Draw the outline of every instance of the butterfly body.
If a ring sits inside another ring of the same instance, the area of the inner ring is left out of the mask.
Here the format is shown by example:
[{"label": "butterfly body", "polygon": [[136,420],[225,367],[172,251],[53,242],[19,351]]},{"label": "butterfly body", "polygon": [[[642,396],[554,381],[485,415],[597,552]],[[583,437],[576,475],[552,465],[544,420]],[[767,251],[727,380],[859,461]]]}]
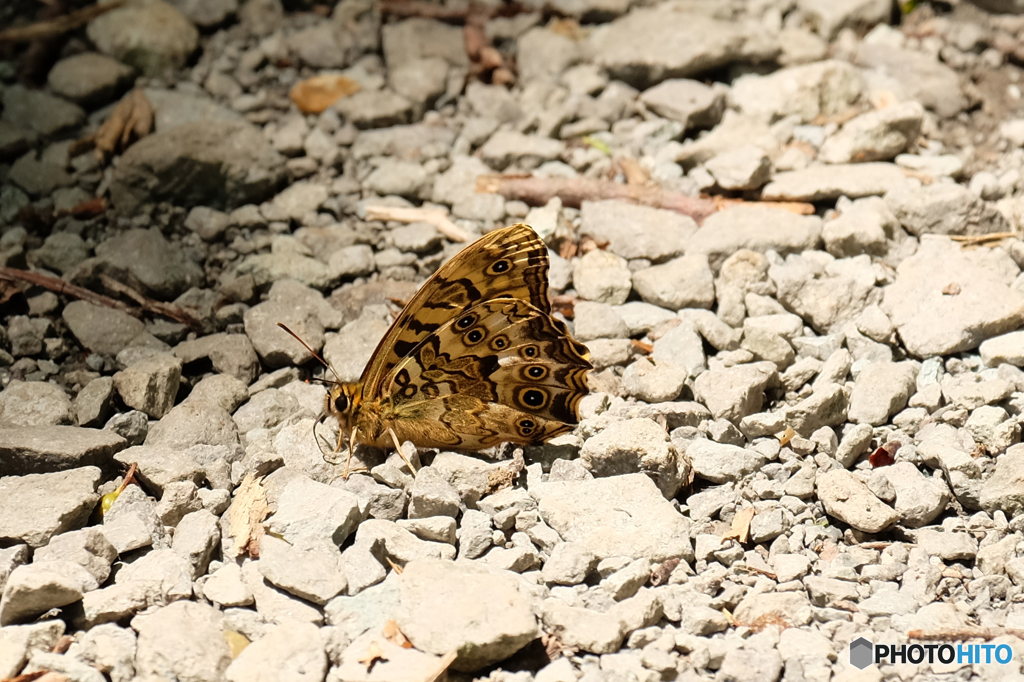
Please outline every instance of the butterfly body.
[{"label": "butterfly body", "polygon": [[530,227],[520,224],[492,232],[460,252],[441,268],[420,288],[385,334],[358,382],[332,384],[325,401],[326,413],[335,417],[340,426],[339,450],[347,433],[351,442],[382,447],[407,440],[420,447],[471,450],[487,448],[503,442],[535,445],[572,430],[579,420],[579,402],[587,393],[586,375],[592,368],[587,347],[571,338],[564,324],[552,316],[547,293],[548,259],[546,247]]}]

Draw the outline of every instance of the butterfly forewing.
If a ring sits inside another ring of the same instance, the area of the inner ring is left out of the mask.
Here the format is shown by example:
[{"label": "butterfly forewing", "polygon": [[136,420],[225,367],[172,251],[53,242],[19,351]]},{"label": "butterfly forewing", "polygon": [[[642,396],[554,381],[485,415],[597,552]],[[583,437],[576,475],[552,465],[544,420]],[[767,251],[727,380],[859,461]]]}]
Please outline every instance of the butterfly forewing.
[{"label": "butterfly forewing", "polygon": [[499,298],[522,299],[544,313],[550,313],[548,294],[548,260],[546,246],[531,228],[520,223],[488,234],[467,247],[441,267],[417,292],[398,316],[378,345],[362,376],[364,398],[372,400],[380,396],[383,382],[402,358],[406,357],[425,339],[462,312],[484,301]]}]

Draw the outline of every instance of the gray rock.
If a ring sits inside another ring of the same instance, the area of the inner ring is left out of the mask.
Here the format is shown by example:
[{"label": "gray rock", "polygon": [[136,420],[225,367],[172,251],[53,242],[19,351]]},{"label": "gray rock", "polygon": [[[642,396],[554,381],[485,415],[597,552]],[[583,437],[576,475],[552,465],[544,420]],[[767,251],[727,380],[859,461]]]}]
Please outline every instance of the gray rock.
[{"label": "gray rock", "polygon": [[218,26],[238,11],[238,0],[173,0],[172,4],[179,10],[192,22],[198,26],[206,28],[210,28]]},{"label": "gray rock", "polygon": [[863,114],[845,123],[839,131],[826,139],[819,152],[819,158],[828,163],[841,163],[883,161],[890,160],[914,143],[919,135],[924,111],[918,102],[908,101]]},{"label": "gray rock", "polygon": [[658,262],[680,255],[685,251],[691,252],[691,239],[697,231],[697,225],[691,218],[672,211],[642,206],[619,200],[585,201],[581,203],[581,233],[590,235],[600,242],[608,242],[608,250],[626,259],[643,258]]},{"label": "gray rock", "polygon": [[219,333],[180,343],[174,349],[175,356],[179,358],[188,372],[190,364],[205,360],[210,362],[214,371],[229,375],[246,384],[251,384],[260,371],[259,360],[247,335]]},{"label": "gray rock", "polygon": [[68,561],[36,561],[15,568],[7,579],[0,602],[0,626],[6,626],[81,600],[84,592],[97,586],[95,578],[83,567],[76,563]]},{"label": "gray rock", "polygon": [[459,28],[436,20],[417,17],[398,22],[388,23],[382,27],[382,45],[385,61],[390,70],[408,62],[425,57],[441,57],[454,66],[469,66],[469,60],[461,43],[462,33]]},{"label": "gray rock", "polygon": [[660,363],[676,365],[686,369],[688,376],[694,376],[707,366],[701,339],[691,325],[684,322],[671,329],[655,341],[654,348],[651,358],[655,363]]},{"label": "gray rock", "polygon": [[62,59],[53,66],[46,79],[51,89],[59,95],[79,104],[92,107],[109,103],[130,86],[134,75],[133,70],[117,60],[97,53],[85,52]]},{"label": "gray rock", "polygon": [[328,264],[328,269],[331,276],[337,280],[368,275],[376,269],[373,251],[368,245],[360,244],[341,248],[331,254]]},{"label": "gray rock", "polygon": [[961,90],[957,73],[930,54],[878,42],[865,42],[858,45],[853,61],[859,66],[883,72],[887,77],[887,85],[896,91],[896,96],[901,100],[916,100],[942,117],[954,116],[967,106],[967,100]]},{"label": "gray rock", "polygon": [[320,549],[335,551],[356,528],[366,514],[366,505],[356,496],[346,491],[319,483],[303,476],[292,479],[282,491],[277,511],[265,524],[268,530],[278,535],[293,546],[302,549]]},{"label": "gray rock", "polygon": [[112,377],[99,377],[86,384],[72,402],[78,425],[88,427],[98,427],[105,423],[110,417],[113,411],[114,386]]},{"label": "gray rock", "polygon": [[421,539],[433,542],[444,542],[454,545],[457,539],[455,518],[447,516],[437,516],[417,519],[401,519],[397,520],[398,525],[408,530]]},{"label": "gray rock", "polygon": [[208,121],[243,122],[243,118],[236,112],[230,108],[220,104],[216,100],[201,93],[166,88],[148,87],[143,90],[154,109],[155,130],[166,131],[182,124]]},{"label": "gray rock", "polygon": [[277,326],[279,322],[285,324],[316,351],[320,350],[324,343],[324,328],[315,312],[305,307],[298,307],[279,300],[270,300],[251,308],[244,314],[245,330],[256,352],[268,366],[300,365],[313,358],[309,352],[285,331]]},{"label": "gray rock", "polygon": [[432,185],[431,178],[423,166],[418,163],[396,159],[383,159],[377,167],[365,180],[364,184],[367,189],[380,195],[395,195],[413,198],[422,198],[428,194],[428,190]]},{"label": "gray rock", "polygon": [[240,606],[250,606],[253,602],[253,595],[243,581],[241,570],[237,564],[228,562],[208,576],[203,585],[203,595],[215,604],[225,607]]},{"label": "gray rock", "polygon": [[[693,76],[735,60],[769,58],[779,49],[768,40],[757,41],[747,28],[737,23],[722,21],[700,14],[654,8],[641,8],[617,19],[593,34],[585,45],[586,54],[598,65],[606,69],[613,78],[623,80],[636,87],[646,87],[666,79]],[[694,38],[684,44],[678,42],[678,36],[684,32]]]},{"label": "gray rock", "polygon": [[825,165],[775,174],[771,182],[762,189],[762,199],[774,201],[820,201],[846,196],[853,199],[875,195],[883,195],[891,189],[906,184],[906,178],[897,165],[887,163],[875,162],[871,163]]},{"label": "gray rock", "polygon": [[141,444],[149,433],[148,417],[142,412],[135,410],[112,416],[103,427],[104,430],[111,431],[125,439],[129,447]]},{"label": "gray rock", "polygon": [[886,477],[895,490],[895,509],[903,525],[910,528],[917,528],[929,524],[945,510],[951,496],[949,488],[942,479],[929,478],[922,474],[914,464],[901,460],[890,466],[879,469]]},{"label": "gray rock", "polygon": [[389,90],[363,90],[348,97],[342,98],[332,106],[349,122],[359,129],[379,128],[408,123],[412,112],[412,103],[404,97]]},{"label": "gray rock", "polygon": [[675,400],[681,392],[689,373],[686,368],[675,364],[663,363],[654,364],[646,358],[640,358],[629,365],[623,373],[622,378],[622,389],[626,394],[649,403],[658,403]]},{"label": "gray rock", "polygon": [[560,542],[555,546],[543,567],[541,574],[545,582],[549,584],[568,585],[575,585],[583,583],[587,577],[597,566],[597,557],[583,544],[571,542]]},{"label": "gray rock", "polygon": [[866,485],[845,469],[835,469],[818,474],[816,481],[817,494],[827,513],[857,529],[866,533],[879,533],[893,525],[899,518],[897,512],[874,496]]},{"label": "gray rock", "polygon": [[751,190],[756,189],[764,184],[769,180],[771,173],[771,162],[763,149],[754,145],[746,145],[741,147],[718,154],[705,162],[705,166],[714,178],[718,186],[727,190]]},{"label": "gray rock", "polygon": [[809,435],[822,426],[838,426],[846,420],[849,402],[846,394],[842,386],[835,384],[825,384],[816,388],[812,394],[796,404],[785,409],[786,423],[802,435]]},{"label": "gray rock", "polygon": [[441,473],[430,467],[425,467],[418,472],[411,488],[408,515],[412,519],[416,519],[440,516],[456,517],[459,513],[460,507],[460,497],[458,492]]},{"label": "gray rock", "polygon": [[996,367],[1005,363],[1024,368],[1024,331],[1017,331],[994,337],[987,340],[980,344],[979,352],[984,363],[987,367]]},{"label": "gray rock", "polygon": [[135,669],[138,676],[167,675],[196,682],[213,682],[220,680],[231,662],[230,648],[224,636],[224,615],[213,606],[187,601],[183,601],[164,606],[144,615],[133,618],[133,627],[138,633]]},{"label": "gray rock", "polygon": [[734,82],[730,92],[730,102],[743,113],[770,122],[789,116],[797,116],[801,122],[808,123],[818,116],[831,116],[847,110],[859,96],[864,86],[862,77],[857,68],[844,61],[827,60],[809,64],[785,68],[763,76],[751,74],[740,77]]},{"label": "gray rock", "polygon": [[110,575],[111,564],[117,557],[117,551],[106,538],[100,529],[95,527],[89,527],[81,530],[64,533],[53,537],[48,544],[37,549],[34,554],[34,561],[50,562],[57,561],[67,561],[81,565],[94,577],[97,584],[103,584]]},{"label": "gray rock", "polygon": [[389,560],[399,565],[404,565],[409,562],[421,559],[434,559],[453,560],[456,555],[456,548],[445,542],[431,542],[419,539],[410,531],[392,522],[378,519],[371,519],[362,522],[357,533],[355,546],[361,547],[368,550],[385,561]]},{"label": "gray rock", "polygon": [[31,257],[33,261],[57,272],[62,273],[69,271],[88,257],[89,251],[82,237],[70,232],[55,232],[48,236],[41,247],[31,252]]},{"label": "gray rock", "polygon": [[160,546],[165,544],[165,530],[161,520],[157,515],[155,502],[149,498],[138,486],[129,486],[120,493],[103,516],[103,533],[120,554],[155,545]]},{"label": "gray rock", "polygon": [[80,125],[85,120],[85,112],[78,106],[63,99],[38,90],[30,90],[20,85],[12,85],[4,90],[2,97],[4,110],[3,115],[4,121],[15,127],[33,131],[43,136],[57,135]]},{"label": "gray rock", "polygon": [[899,222],[884,201],[877,197],[867,197],[853,202],[837,217],[824,224],[822,235],[826,250],[837,258],[851,257],[865,253],[874,256],[883,256],[906,238]]},{"label": "gray rock", "polygon": [[300,221],[310,213],[314,213],[329,196],[328,188],[323,185],[310,182],[301,181],[292,184],[276,195],[271,202],[271,209],[275,211],[275,215],[281,215],[294,221]]},{"label": "gray rock", "polygon": [[565,540],[584,544],[600,559],[611,557],[647,558],[659,562],[669,558],[693,559],[687,520],[676,511],[650,478],[643,474],[627,474],[620,476],[583,481],[565,481],[545,484],[535,491],[542,519]]},{"label": "gray rock", "polygon": [[145,325],[139,320],[119,310],[99,306],[83,301],[74,301],[66,304],[61,316],[71,332],[86,349],[99,354],[113,357],[127,346],[135,339],[145,332]]},{"label": "gray rock", "polygon": [[114,455],[126,446],[124,439],[112,432],[68,426],[54,426],[36,425],[0,429],[0,455],[5,461],[5,474],[38,474],[73,469],[84,466],[94,466],[108,468]]},{"label": "gray rock", "polygon": [[348,62],[348,56],[346,50],[347,45],[342,33],[338,32],[327,22],[322,22],[299,31],[289,36],[287,43],[292,52],[296,54],[303,63],[318,69],[337,69],[346,66]]},{"label": "gray rock", "polygon": [[881,306],[896,327],[908,351],[915,356],[945,355],[975,348],[985,339],[1016,329],[1024,320],[1024,295],[1008,287],[1019,269],[1004,253],[993,250],[962,250],[956,245],[943,238],[925,238],[915,255],[905,260],[898,266],[895,282],[886,288]]},{"label": "gray rock", "polygon": [[737,424],[742,418],[762,409],[765,388],[777,377],[777,369],[770,364],[761,362],[720,369],[713,369],[698,375],[694,385],[694,391],[697,398],[709,408],[716,419],[723,418]]},{"label": "gray rock", "polygon": [[876,277],[869,257],[864,255],[846,259],[833,260],[829,257],[821,258],[815,253],[787,257],[786,262],[770,266],[769,276],[777,289],[776,297],[786,308],[801,316],[820,332],[827,333],[842,323],[855,320],[866,307],[876,299],[875,281]]},{"label": "gray rock", "polygon": [[[6,542],[23,542],[34,548],[46,545],[53,536],[83,526],[99,498],[95,491],[101,477],[101,472],[97,467],[87,466],[63,472],[0,477],[0,537]],[[41,489],[47,491],[46,495],[38,494]]]},{"label": "gray rock", "polygon": [[1010,448],[997,459],[995,471],[985,481],[981,487],[980,506],[991,513],[997,510],[1001,510],[1008,515],[1018,515],[1024,507],[1024,478],[1021,474],[1021,466],[1024,461],[1024,445],[1016,445]]},{"label": "gray rock", "polygon": [[633,286],[644,300],[655,305],[672,310],[678,310],[684,308],[711,308],[715,297],[713,276],[706,257],[702,255],[688,255],[633,273]]},{"label": "gray rock", "polygon": [[221,209],[228,209],[251,203],[258,203],[273,194],[284,178],[285,171],[281,156],[273,150],[260,131],[248,123],[211,120],[186,123],[167,130],[160,130],[131,146],[121,157],[111,185],[112,202],[121,210],[131,211],[143,202],[166,201],[185,207],[200,205]]},{"label": "gray rock", "polygon": [[322,679],[326,676],[329,664],[319,629],[310,622],[296,625],[286,624],[276,625],[260,638],[256,639],[235,658],[224,672],[224,678],[230,682],[259,681],[274,679],[299,679],[309,676],[315,679]]},{"label": "gray rock", "polygon": [[11,316],[7,332],[7,338],[11,352],[15,357],[21,357],[37,355],[43,351],[44,339],[47,332],[52,330],[52,326],[47,319],[17,315]]},{"label": "gray rock", "polygon": [[689,254],[706,254],[713,270],[718,271],[724,260],[737,251],[743,249],[762,252],[772,249],[782,254],[796,253],[815,248],[819,241],[821,233],[821,220],[815,216],[799,216],[789,212],[760,207],[736,207],[710,215],[688,242],[686,249]]},{"label": "gray rock", "polygon": [[613,253],[599,249],[593,249],[577,261],[573,273],[574,286],[581,297],[587,300],[614,305],[625,303],[632,287],[631,273],[625,260]]},{"label": "gray rock", "polygon": [[407,62],[389,70],[389,86],[398,94],[411,102],[414,109],[414,118],[419,119],[424,111],[432,107],[440,96],[446,92],[449,69],[449,64],[441,57],[431,57]]},{"label": "gray rock", "polygon": [[929,555],[937,556],[946,561],[974,560],[978,550],[978,542],[967,533],[945,532],[933,529],[921,529],[916,532],[915,537],[917,544]]},{"label": "gray rock", "polygon": [[499,130],[490,137],[480,150],[481,158],[492,167],[501,170],[514,163],[527,168],[535,168],[545,161],[558,159],[565,151],[565,143],[536,135],[527,135],[512,131]]},{"label": "gray rock", "polygon": [[1004,231],[1009,228],[1005,217],[994,207],[964,186],[949,181],[918,187],[898,184],[885,194],[886,204],[905,229],[916,236],[929,234],[973,235]]},{"label": "gray rock", "polygon": [[181,360],[172,355],[162,353],[134,364],[115,374],[113,378],[114,386],[126,405],[143,412],[155,419],[161,418],[173,407],[180,383],[182,365]]},{"label": "gray rock", "polygon": [[66,393],[56,385],[39,381],[12,381],[0,394],[0,428],[6,429],[20,427],[43,427],[75,423],[72,404]]},{"label": "gray rock", "polygon": [[863,368],[858,376],[851,393],[848,414],[848,420],[859,424],[864,423],[876,426],[886,423],[890,417],[904,408],[916,385],[917,368],[910,362],[892,363],[879,362],[870,364]]},{"label": "gray rock", "polygon": [[[357,159],[364,159],[372,157],[392,157],[412,161],[422,161],[439,155],[443,156],[449,153],[456,136],[454,131],[447,127],[423,124],[415,124],[388,127],[376,130],[361,130],[351,148],[352,156]],[[487,169],[479,160],[474,159],[482,168]],[[469,161],[471,157],[460,157],[465,161]]]},{"label": "gray rock", "polygon": [[188,562],[192,569],[192,577],[198,577],[206,574],[211,558],[221,539],[219,524],[219,518],[206,509],[201,509],[185,515],[176,526],[171,549],[180,557]]},{"label": "gray rock", "polygon": [[313,549],[301,549],[270,535],[264,535],[260,542],[260,559],[257,565],[263,576],[272,584],[290,593],[319,605],[323,605],[346,590],[347,582],[343,568],[341,554],[336,550],[329,553],[325,550]]},{"label": "gray rock", "polygon": [[725,109],[726,99],[723,89],[710,87],[696,80],[682,79],[668,79],[644,91],[639,97],[640,101],[652,111],[664,118],[682,123],[684,130],[694,128],[712,128],[718,123]]},{"label": "gray rock", "polygon": [[733,445],[718,443],[704,439],[697,439],[690,442],[686,450],[686,456],[691,462],[696,475],[718,484],[739,480],[745,476],[758,470],[767,462],[758,452]]},{"label": "gray rock", "polygon": [[11,167],[8,176],[10,181],[22,188],[31,196],[40,197],[54,193],[58,188],[67,187],[74,184],[74,179],[61,165],[44,159],[40,159],[31,151],[20,157]]},{"label": "gray rock", "polygon": [[422,559],[408,564],[400,577],[401,602],[396,619],[402,631],[416,648],[439,655],[455,650],[460,652],[452,667],[458,670],[473,671],[507,658],[538,636],[539,631],[530,600],[521,592],[518,580],[506,572],[491,573],[475,565]]},{"label": "gray rock", "polygon": [[581,60],[581,50],[577,42],[546,27],[536,26],[526,31],[517,39],[517,65],[521,79],[525,84],[541,78],[559,77],[567,68]]},{"label": "gray rock", "polygon": [[185,449],[197,444],[212,445],[223,445],[232,450],[238,446],[238,433],[229,413],[219,405],[208,401],[186,400],[173,408],[150,429],[145,443]]},{"label": "gray rock", "polygon": [[580,461],[595,477],[607,477],[640,472],[649,474],[666,498],[672,499],[686,483],[689,476],[689,463],[675,448],[664,428],[650,418],[637,418],[615,422],[603,431],[587,440],[580,451]]},{"label": "gray rock", "polygon": [[122,7],[93,19],[87,27],[87,35],[100,51],[130,65],[146,75],[158,75],[167,69],[181,68],[197,47],[199,35],[196,29],[180,11],[160,0],[148,0],[143,4]]}]

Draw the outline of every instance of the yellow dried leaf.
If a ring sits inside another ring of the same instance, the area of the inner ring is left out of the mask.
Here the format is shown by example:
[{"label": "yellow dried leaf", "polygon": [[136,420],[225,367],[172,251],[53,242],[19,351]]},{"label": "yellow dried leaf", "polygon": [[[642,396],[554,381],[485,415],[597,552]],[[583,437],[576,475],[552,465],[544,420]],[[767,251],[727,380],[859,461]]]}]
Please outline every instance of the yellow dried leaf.
[{"label": "yellow dried leaf", "polygon": [[361,90],[361,85],[352,79],[339,75],[323,74],[300,81],[293,86],[289,94],[290,98],[303,113],[319,114],[342,98],[352,95]]},{"label": "yellow dried leaf", "polygon": [[372,668],[375,662],[379,660],[384,661],[388,660],[378,642],[372,640],[368,647],[366,655],[358,660],[358,662],[364,665],[368,671]]},{"label": "yellow dried leaf", "polygon": [[242,634],[232,630],[224,630],[224,637],[229,647],[231,658],[235,659],[251,642]]},{"label": "yellow dried leaf", "polygon": [[385,624],[383,630],[383,634],[386,639],[397,646],[404,648],[412,648],[412,644],[405,636],[400,629],[396,621],[392,620],[388,620]]},{"label": "yellow dried leaf", "polygon": [[229,511],[230,526],[229,535],[234,538],[236,555],[247,553],[254,558],[258,557],[260,540],[264,532],[262,523],[270,513],[262,478],[250,473],[245,476],[238,489]]}]

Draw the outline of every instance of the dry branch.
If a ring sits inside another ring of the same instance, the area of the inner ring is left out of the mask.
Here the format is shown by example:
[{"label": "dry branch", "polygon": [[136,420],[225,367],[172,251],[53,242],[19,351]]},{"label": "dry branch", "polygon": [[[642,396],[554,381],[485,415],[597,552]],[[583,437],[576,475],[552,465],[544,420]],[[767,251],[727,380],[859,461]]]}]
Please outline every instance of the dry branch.
[{"label": "dry branch", "polygon": [[442,208],[414,207],[393,207],[376,205],[366,206],[366,220],[393,221],[404,223],[426,222],[432,224],[446,237],[452,241],[459,242],[466,242],[471,236],[449,219],[447,210]]},{"label": "dry branch", "polygon": [[124,4],[125,0],[114,0],[108,3],[89,6],[54,19],[37,22],[26,26],[8,29],[0,32],[0,44],[10,44],[27,42],[54,37],[76,29],[87,24],[93,19]]},{"label": "dry branch", "polygon": [[907,634],[909,639],[929,641],[960,641],[974,639],[989,640],[1008,635],[1024,640],[1024,630],[1009,628],[992,628],[966,627],[961,629],[941,630],[910,630]]},{"label": "dry branch", "polygon": [[194,331],[203,331],[203,325],[199,319],[185,308],[177,304],[160,302],[146,297],[131,287],[120,282],[105,274],[100,274],[100,280],[107,289],[132,299],[144,310],[163,316],[178,322],[184,324]]},{"label": "dry branch", "polygon": [[11,281],[23,281],[47,289],[56,293],[71,296],[98,305],[117,309],[135,316],[141,316],[140,311],[120,301],[72,284],[58,278],[37,273],[13,268],[3,267],[0,271],[0,279]]},{"label": "dry branch", "polygon": [[510,200],[520,200],[532,206],[542,206],[555,197],[559,197],[565,206],[578,208],[583,201],[619,199],[653,207],[671,210],[690,216],[699,223],[718,210],[715,203],[711,200],[669,191],[656,187],[641,185],[626,185],[609,181],[586,178],[549,178],[519,175],[482,175],[477,177],[476,191],[483,193],[497,193]]}]

